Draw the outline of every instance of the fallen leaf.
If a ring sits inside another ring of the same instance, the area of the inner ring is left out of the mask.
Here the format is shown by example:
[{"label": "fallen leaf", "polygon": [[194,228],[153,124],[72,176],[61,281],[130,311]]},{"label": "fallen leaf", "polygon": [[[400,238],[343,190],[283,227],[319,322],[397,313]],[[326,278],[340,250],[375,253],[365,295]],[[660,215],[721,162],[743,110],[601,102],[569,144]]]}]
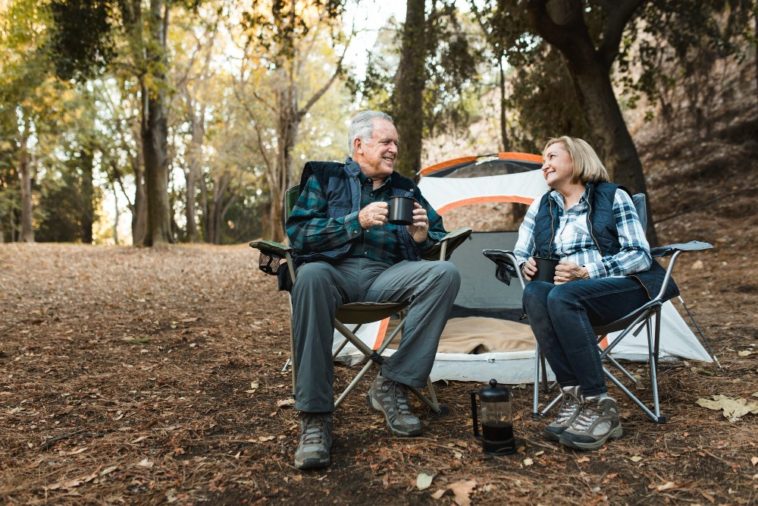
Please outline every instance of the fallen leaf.
[{"label": "fallen leaf", "polygon": [[288,399],[278,400],[276,404],[277,408],[288,407],[294,406],[295,402],[296,401],[292,398]]},{"label": "fallen leaf", "polygon": [[432,498],[437,500],[441,499],[443,495],[447,492],[447,489],[438,489],[438,490],[434,492],[431,496]]},{"label": "fallen leaf", "polygon": [[460,481],[450,484],[448,488],[454,493],[454,502],[459,506],[469,506],[471,503],[469,495],[477,485],[476,480],[469,480],[465,481]]},{"label": "fallen leaf", "polygon": [[751,355],[752,353],[752,351],[748,350],[738,351],[738,356],[743,357],[747,357]]},{"label": "fallen leaf", "polygon": [[275,439],[275,436],[260,436],[258,439],[259,442],[265,442],[270,441]]},{"label": "fallen leaf", "polygon": [[754,466],[757,464],[758,464],[758,457],[754,456],[751,459],[752,466],[753,464]]},{"label": "fallen leaf", "polygon": [[665,483],[657,485],[653,484],[649,485],[649,488],[655,490],[659,492],[673,489],[678,488],[677,484],[671,481],[670,481],[665,482]]},{"label": "fallen leaf", "polygon": [[750,413],[754,414],[758,414],[758,401],[749,401],[745,399],[736,399],[720,395],[713,395],[712,399],[701,398],[697,400],[697,404],[708,409],[717,410],[722,410],[724,416],[732,422],[739,420],[743,416]]},{"label": "fallen leaf", "polygon": [[424,490],[430,487],[432,483],[433,479],[435,475],[434,474],[430,475],[422,472],[417,475],[416,483],[416,487],[420,490]]},{"label": "fallen leaf", "polygon": [[640,456],[635,455],[630,458],[631,461],[637,463],[635,462],[639,462],[644,459]]},{"label": "fallen leaf", "polygon": [[257,381],[253,381],[250,385],[250,389],[245,391],[245,393],[251,393],[251,394],[256,392],[259,386],[259,384]]},{"label": "fallen leaf", "polygon": [[134,444],[145,440],[149,437],[147,436],[141,436],[131,441],[132,444]]},{"label": "fallen leaf", "polygon": [[118,469],[118,467],[117,465],[113,465],[113,466],[106,467],[106,468],[102,470],[99,474],[100,476],[104,476]]},{"label": "fallen leaf", "polygon": [[142,459],[137,465],[141,467],[150,468],[154,467],[154,463],[147,458]]},{"label": "fallen leaf", "polygon": [[533,465],[533,460],[530,458],[525,458],[522,463],[523,463],[524,466],[529,466]]},{"label": "fallen leaf", "polygon": [[590,458],[586,456],[582,456],[584,457],[577,458],[576,461],[578,463],[585,463],[590,461]]}]

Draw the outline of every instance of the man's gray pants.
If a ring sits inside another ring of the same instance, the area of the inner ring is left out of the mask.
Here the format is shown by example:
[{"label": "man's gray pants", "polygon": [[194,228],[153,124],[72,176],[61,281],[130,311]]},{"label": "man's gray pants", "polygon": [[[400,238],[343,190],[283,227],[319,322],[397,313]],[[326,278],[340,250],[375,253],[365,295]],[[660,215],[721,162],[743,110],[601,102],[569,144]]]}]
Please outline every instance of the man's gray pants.
[{"label": "man's gray pants", "polygon": [[334,318],[339,305],[352,302],[389,302],[410,301],[398,349],[393,355],[385,360],[381,370],[383,376],[396,382],[418,388],[425,386],[433,365],[439,340],[460,286],[460,274],[453,263],[445,261],[406,261],[390,266],[384,263],[362,258],[348,258],[333,264],[325,262],[304,263],[297,271],[297,278],[291,293],[292,307],[292,327],[295,340],[295,365],[297,369],[296,410],[313,413],[332,412],[334,408],[332,346],[334,330]]}]

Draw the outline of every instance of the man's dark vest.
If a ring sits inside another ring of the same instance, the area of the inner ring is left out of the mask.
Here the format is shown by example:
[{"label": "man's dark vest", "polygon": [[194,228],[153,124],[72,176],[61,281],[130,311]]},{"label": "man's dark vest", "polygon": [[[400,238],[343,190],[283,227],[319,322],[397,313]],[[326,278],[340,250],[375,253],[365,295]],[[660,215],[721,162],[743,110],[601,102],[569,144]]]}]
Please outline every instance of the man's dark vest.
[{"label": "man's dark vest", "polygon": [[[330,218],[339,218],[360,210],[361,193],[360,180],[358,176],[360,169],[356,163],[346,164],[335,162],[314,161],[306,163],[302,172],[299,186],[301,193],[311,175],[317,178],[321,187],[325,191],[328,204],[327,212]],[[411,197],[420,202],[421,196],[420,191],[413,181],[393,171],[388,182],[393,196]],[[314,253],[296,254],[295,261],[297,265],[306,262],[320,260],[333,261],[347,256],[352,246],[352,243],[346,243],[332,250]],[[409,260],[419,260],[421,256],[419,250],[405,226],[397,226],[400,237],[400,246],[403,257]]]},{"label": "man's dark vest", "polygon": [[[589,232],[602,256],[609,256],[618,253],[621,249],[613,211],[613,204],[617,188],[626,189],[615,184],[607,182],[586,184],[589,207],[587,222]],[[559,207],[550,197],[550,191],[543,196],[536,216],[534,233],[535,241],[535,255],[542,257],[554,256],[553,249],[553,243],[559,224]],[[638,281],[645,289],[650,300],[659,293],[665,276],[665,271],[654,259],[649,270],[628,275]],[[679,291],[672,278],[663,299],[667,300],[678,295]]]}]

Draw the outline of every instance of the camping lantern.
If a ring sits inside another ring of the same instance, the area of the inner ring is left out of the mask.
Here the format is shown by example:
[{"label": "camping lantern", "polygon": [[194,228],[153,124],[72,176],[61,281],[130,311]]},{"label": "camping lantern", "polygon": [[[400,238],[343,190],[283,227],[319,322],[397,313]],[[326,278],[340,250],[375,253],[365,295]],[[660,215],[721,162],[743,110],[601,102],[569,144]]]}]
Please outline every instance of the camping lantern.
[{"label": "camping lantern", "polygon": [[[474,436],[482,441],[483,451],[489,454],[510,454],[515,452],[516,448],[512,425],[512,414],[511,393],[505,385],[499,385],[495,379],[491,379],[488,386],[484,387],[478,391],[471,392],[471,404]],[[480,408],[476,399],[478,393],[480,401]],[[481,422],[481,433],[480,435],[479,418]]]}]

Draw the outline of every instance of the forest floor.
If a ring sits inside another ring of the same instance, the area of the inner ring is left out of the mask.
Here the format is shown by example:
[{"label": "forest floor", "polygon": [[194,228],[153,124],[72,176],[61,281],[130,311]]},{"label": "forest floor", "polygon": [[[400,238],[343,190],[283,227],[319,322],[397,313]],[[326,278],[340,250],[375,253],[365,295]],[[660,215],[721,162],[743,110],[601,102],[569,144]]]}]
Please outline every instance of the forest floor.
[{"label": "forest floor", "polygon": [[[713,143],[696,143],[684,136],[667,136],[668,156],[647,157],[651,201],[661,243],[697,239],[713,242],[716,249],[683,257],[676,279],[721,365],[679,361],[661,364],[662,406],[670,421],[660,426],[650,422],[612,387],[611,391],[621,402],[624,437],[593,453],[576,452],[546,441],[539,435],[544,422],[530,419],[530,387],[514,388],[515,430],[522,443],[516,456],[485,457],[471,435],[468,392],[479,385],[457,382],[437,383],[437,394],[451,412],[439,419],[417,405],[426,429],[422,437],[402,439],[389,436],[382,417],[368,408],[364,394],[368,379],[336,414],[333,465],[325,471],[299,472],[292,466],[298,431],[297,417],[291,403],[289,374],[280,370],[288,354],[289,317],[287,299],[257,267],[257,254],[248,247],[178,246],[149,249],[56,244],[0,244],[0,504],[212,503],[463,504],[648,504],[652,503],[757,504],[758,496],[758,416],[749,413],[733,421],[696,403],[715,395],[758,402],[758,263],[758,214],[753,203],[758,181],[755,133],[758,121],[752,116],[745,131],[722,130]],[[416,479],[421,472],[434,477],[430,487],[420,491]],[[336,379],[343,383],[352,371],[338,366]]]}]

